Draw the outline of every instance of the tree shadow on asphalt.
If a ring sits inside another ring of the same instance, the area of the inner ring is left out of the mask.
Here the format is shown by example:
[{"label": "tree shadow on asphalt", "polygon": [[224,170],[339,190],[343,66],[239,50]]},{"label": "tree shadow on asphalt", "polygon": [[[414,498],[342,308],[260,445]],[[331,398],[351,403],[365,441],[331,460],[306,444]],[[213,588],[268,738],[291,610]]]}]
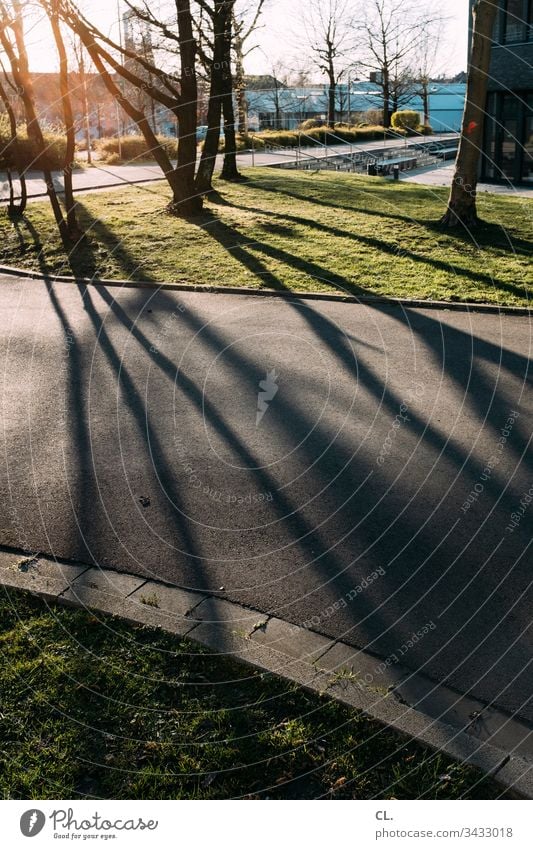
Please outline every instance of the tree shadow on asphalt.
[{"label": "tree shadow on asphalt", "polygon": [[[446,566],[445,549],[456,534],[455,525],[446,521],[435,528],[432,510],[422,523],[411,501],[406,501],[391,478],[365,491],[368,480],[377,480],[374,464],[341,439],[331,445],[328,432],[315,425],[306,408],[286,396],[275,410],[275,426],[281,431],[289,425],[298,435],[313,434],[301,447],[308,467],[309,491],[321,494],[332,486],[346,498],[340,508],[344,537],[321,521],[320,501],[304,509],[279,488],[275,475],[264,469],[255,472],[263,490],[277,493],[273,508],[293,547],[300,549],[300,571],[312,570],[308,599],[289,602],[274,612],[292,621],[303,622],[319,589],[330,604],[348,596],[369,571],[383,565],[391,578],[384,578],[375,586],[371,597],[361,593],[345,615],[342,634],[328,620],[316,628],[333,637],[341,637],[383,657],[403,643],[406,635],[435,610],[435,595],[442,592],[441,605],[469,587],[476,588],[477,606],[497,589],[496,579],[479,571],[479,542],[490,550],[490,512],[473,537],[461,538],[460,577],[454,560]],[[174,534],[170,548],[184,552],[184,563],[175,569],[180,585],[213,590],[209,564],[203,562],[200,540],[186,516],[186,505],[170,459],[140,392],[108,332],[110,313],[142,348],[144,356],[175,385],[184,399],[200,412],[248,468],[258,466],[258,459],[219,406],[207,397],[192,375],[180,371],[177,383],[177,362],[157,349],[157,337],[151,336],[135,318],[148,302],[146,292],[132,290],[125,299],[128,312],[106,287],[94,290],[78,286],[84,308],[108,366],[121,388],[121,400],[131,412],[148,463],[153,465],[164,496],[170,503]],[[496,365],[515,375],[527,376],[528,359],[422,313],[385,303],[369,306],[409,328],[461,390],[481,423],[490,415],[487,423],[497,435],[513,405],[482,371],[477,360]],[[335,322],[311,302],[285,301],[349,376],[373,397],[380,413],[394,420],[403,401],[363,359],[357,341],[351,345]],[[239,386],[254,394],[265,367],[228,346],[229,339],[211,323],[208,327],[190,305],[179,319],[215,357],[224,349]],[[410,410],[412,432],[430,448],[434,457],[446,456],[458,476],[465,476],[473,487],[483,472],[485,460],[469,457],[460,443]],[[278,291],[287,291],[285,284],[256,256],[251,254],[249,241],[217,217],[206,216],[201,226],[264,284]],[[355,295],[372,294],[324,268],[278,248],[254,243],[252,248],[292,268],[328,282]],[[440,623],[432,659],[440,657],[445,669],[453,668],[454,657],[464,664],[464,651],[459,654],[453,624]],[[80,387],[71,386],[70,406],[76,440],[84,457],[90,444]],[[496,472],[484,486],[488,496],[511,512],[517,501]],[[359,499],[361,492],[380,517],[377,523],[352,521],[360,512]],[[161,288],[155,298],[163,313],[176,310],[176,298]],[[97,238],[113,248],[118,242],[102,221],[93,223]],[[427,647],[420,652],[415,648],[407,662],[417,669],[428,663]],[[55,294],[49,289],[51,302],[65,329],[70,323]],[[126,269],[135,263],[122,244],[119,253]],[[233,596],[252,604],[249,588],[237,589]],[[416,612],[409,604],[409,586],[416,582]],[[109,314],[102,317],[98,298],[108,306]],[[72,359],[72,381],[80,363]],[[427,491],[426,500],[432,505],[436,496]],[[522,432],[519,439],[525,444],[528,436]],[[90,537],[100,529],[88,528]],[[318,231],[325,226],[314,223]]]}]

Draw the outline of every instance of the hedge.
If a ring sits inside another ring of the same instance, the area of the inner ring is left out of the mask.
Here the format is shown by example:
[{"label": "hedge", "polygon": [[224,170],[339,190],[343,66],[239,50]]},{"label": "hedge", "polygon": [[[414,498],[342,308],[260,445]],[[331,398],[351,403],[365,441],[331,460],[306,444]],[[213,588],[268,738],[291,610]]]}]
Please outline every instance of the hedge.
[{"label": "hedge", "polygon": [[0,168],[12,170],[40,170],[44,168],[51,170],[62,170],[64,166],[66,153],[66,140],[64,135],[53,130],[43,130],[46,146],[46,151],[42,158],[38,156],[36,147],[33,141],[28,138],[25,127],[18,127],[18,162],[11,138],[8,120],[6,115],[0,115]]},{"label": "hedge", "polygon": [[[96,150],[100,153],[101,159],[109,164],[121,162],[127,162],[149,160],[154,160],[153,153],[150,153],[143,135],[129,135],[121,138],[120,143],[120,151],[118,138],[104,138],[96,141]],[[177,158],[178,144],[177,138],[158,136],[158,140],[163,146],[171,159]]]},{"label": "hedge", "polygon": [[[385,131],[383,127],[375,126],[351,127],[347,125],[339,125],[332,131],[326,126],[314,127],[304,132],[296,130],[288,131],[267,130],[251,134],[237,135],[237,150],[251,149],[253,143],[255,150],[260,150],[271,145],[276,147],[291,148],[298,147],[300,135],[301,144],[305,146],[332,144],[338,143],[340,138],[343,141],[357,143],[383,138]],[[224,138],[220,139],[220,150],[224,152]]]}]

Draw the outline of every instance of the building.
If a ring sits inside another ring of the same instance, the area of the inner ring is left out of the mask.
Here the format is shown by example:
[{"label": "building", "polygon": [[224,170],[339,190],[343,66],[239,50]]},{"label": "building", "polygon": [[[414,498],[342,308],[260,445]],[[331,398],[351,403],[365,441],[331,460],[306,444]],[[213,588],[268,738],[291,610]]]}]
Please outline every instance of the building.
[{"label": "building", "polygon": [[483,180],[517,183],[533,183],[533,0],[499,0],[500,7],[495,26],[488,90],[481,174]]},{"label": "building", "polygon": [[[305,120],[312,119],[326,122],[327,114],[328,91],[326,83],[302,88],[279,85],[274,88],[247,91],[248,114],[250,129],[294,129]],[[464,83],[454,83],[430,82],[429,87],[429,102],[430,122],[435,132],[460,131],[466,87]],[[367,113],[382,109],[382,93],[374,81],[355,81],[338,85],[336,94],[337,120],[342,121],[362,117]],[[423,123],[423,102],[419,94],[404,97],[400,108],[418,111]]]}]

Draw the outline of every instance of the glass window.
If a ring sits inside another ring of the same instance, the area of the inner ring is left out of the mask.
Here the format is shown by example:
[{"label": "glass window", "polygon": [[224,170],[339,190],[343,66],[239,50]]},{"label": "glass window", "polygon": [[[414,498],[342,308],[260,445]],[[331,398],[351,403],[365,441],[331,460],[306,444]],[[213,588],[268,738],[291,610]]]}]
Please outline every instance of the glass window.
[{"label": "glass window", "polygon": [[488,95],[487,106],[487,114],[485,124],[485,137],[484,152],[482,169],[484,178],[495,179],[498,175],[496,167],[497,147],[497,134],[496,111],[499,94],[493,92]]},{"label": "glass window", "polygon": [[533,116],[529,116],[526,121],[526,134],[524,146],[522,177],[523,181],[528,182],[533,182]]},{"label": "glass window", "polygon": [[515,165],[517,142],[517,137],[518,123],[516,119],[503,120],[503,130],[502,153],[501,169],[503,174],[510,179],[513,179],[515,172]]},{"label": "glass window", "polygon": [[522,181],[533,183],[533,93],[530,93],[527,98],[526,112],[525,129],[524,147],[522,171]]},{"label": "glass window", "polygon": [[520,107],[520,103],[519,99],[515,96],[511,94],[507,94],[503,96],[502,115],[502,119],[513,119],[517,117],[517,114]]},{"label": "glass window", "polygon": [[525,10],[525,4],[524,0],[507,0],[506,5],[506,10],[504,36],[504,43],[520,42],[525,40],[525,29],[526,25],[524,16]]}]

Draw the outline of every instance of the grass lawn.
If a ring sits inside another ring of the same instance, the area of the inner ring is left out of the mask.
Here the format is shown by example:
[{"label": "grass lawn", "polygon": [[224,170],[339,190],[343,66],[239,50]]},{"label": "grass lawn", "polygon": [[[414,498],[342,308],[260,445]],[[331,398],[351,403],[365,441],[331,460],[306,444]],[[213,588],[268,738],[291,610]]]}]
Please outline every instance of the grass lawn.
[{"label": "grass lawn", "polygon": [[4,798],[71,798],[90,796],[102,798],[317,798],[507,798],[511,796],[471,767],[459,765],[395,734],[360,714],[266,673],[257,672],[171,636],[86,612],[51,606],[27,594],[4,590],[0,594],[1,703],[0,710],[0,795]]},{"label": "grass lawn", "polygon": [[475,242],[465,234],[439,230],[435,225],[445,206],[448,190],[347,174],[325,173],[315,174],[267,169],[248,170],[249,181],[240,184],[216,183],[219,193],[210,199],[201,218],[192,222],[179,221],[162,212],[169,197],[165,184],[78,196],[81,220],[90,234],[87,243],[67,257],[60,244],[47,203],[30,203],[26,219],[14,226],[4,213],[0,221],[1,234],[0,263],[60,273],[223,286],[232,285],[313,291],[330,291],[527,305],[531,284],[531,230],[533,203],[530,199],[481,194],[477,205],[485,223],[476,230]]}]

